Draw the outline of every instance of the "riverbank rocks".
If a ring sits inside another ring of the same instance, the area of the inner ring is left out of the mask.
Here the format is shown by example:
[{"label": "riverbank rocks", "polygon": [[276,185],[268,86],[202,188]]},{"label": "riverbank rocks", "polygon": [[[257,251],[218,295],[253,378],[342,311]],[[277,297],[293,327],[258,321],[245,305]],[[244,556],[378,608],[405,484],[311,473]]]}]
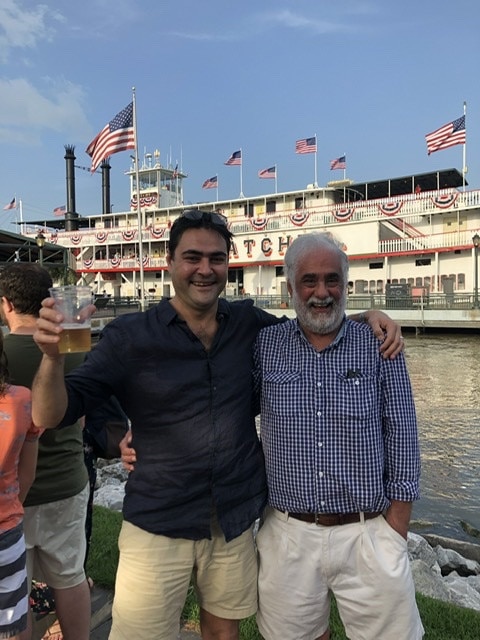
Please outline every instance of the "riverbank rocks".
[{"label": "riverbank rocks", "polygon": [[[480,545],[429,534],[420,535],[410,532],[408,536],[408,550],[416,591],[424,595],[460,606],[480,611]],[[121,511],[128,473],[123,467],[120,461],[110,461],[98,460],[97,486],[93,503],[116,511]]]}]

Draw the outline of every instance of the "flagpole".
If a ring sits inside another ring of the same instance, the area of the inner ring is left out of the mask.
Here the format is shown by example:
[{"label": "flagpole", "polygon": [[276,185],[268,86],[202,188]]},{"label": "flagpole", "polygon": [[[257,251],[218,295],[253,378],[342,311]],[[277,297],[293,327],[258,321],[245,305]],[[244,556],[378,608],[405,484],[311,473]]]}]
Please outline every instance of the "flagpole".
[{"label": "flagpole", "polygon": [[277,166],[275,163],[274,167],[275,165],[275,193],[277,193]]},{"label": "flagpole", "polygon": [[145,311],[144,278],[143,251],[142,220],[141,215],[140,189],[139,170],[138,142],[137,135],[136,99],[136,94],[135,87],[132,88],[133,98],[133,119],[135,148],[135,170],[136,178],[137,200],[137,222],[138,244],[139,274],[140,272],[140,302],[141,310]]},{"label": "flagpole", "polygon": [[240,160],[241,158],[240,167],[240,196],[238,197],[242,198],[244,197],[243,190],[243,151],[244,150],[240,149]]},{"label": "flagpole", "polygon": [[466,157],[466,142],[467,138],[466,131],[466,101],[464,101],[463,106],[465,121],[465,141],[463,145],[463,165],[462,169],[463,179],[463,191],[465,191],[466,175],[467,170]]},{"label": "flagpole", "polygon": [[346,153],[344,153],[343,156],[345,159],[345,164],[343,172],[343,179],[345,182],[346,178]]},{"label": "flagpole", "polygon": [[20,230],[21,234],[25,234],[25,231],[23,219],[23,206],[22,201],[23,200],[19,199],[19,212]]},{"label": "flagpole", "polygon": [[219,197],[218,182],[218,174],[216,174],[216,199],[217,203],[219,201]]},{"label": "flagpole", "polygon": [[317,135],[315,132],[315,149],[314,168],[314,187],[318,187],[317,176]]}]

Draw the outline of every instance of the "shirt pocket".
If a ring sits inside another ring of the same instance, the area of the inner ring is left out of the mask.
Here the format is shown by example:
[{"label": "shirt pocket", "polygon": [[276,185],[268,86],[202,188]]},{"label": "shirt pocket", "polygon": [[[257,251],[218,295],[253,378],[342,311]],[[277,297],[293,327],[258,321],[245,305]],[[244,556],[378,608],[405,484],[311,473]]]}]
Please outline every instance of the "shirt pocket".
[{"label": "shirt pocket", "polygon": [[302,403],[302,390],[304,387],[300,371],[268,371],[263,373],[262,382],[262,410],[269,411],[277,415],[286,416],[296,415],[298,413],[299,403]]},{"label": "shirt pocket", "polygon": [[334,393],[334,397],[332,397],[332,413],[338,417],[347,418],[351,421],[359,423],[359,426],[367,426],[367,421],[372,415],[377,414],[380,410],[379,404],[380,400],[378,391],[379,387],[379,382],[376,375],[368,375],[360,374],[354,377],[350,377],[345,375],[338,375]]}]

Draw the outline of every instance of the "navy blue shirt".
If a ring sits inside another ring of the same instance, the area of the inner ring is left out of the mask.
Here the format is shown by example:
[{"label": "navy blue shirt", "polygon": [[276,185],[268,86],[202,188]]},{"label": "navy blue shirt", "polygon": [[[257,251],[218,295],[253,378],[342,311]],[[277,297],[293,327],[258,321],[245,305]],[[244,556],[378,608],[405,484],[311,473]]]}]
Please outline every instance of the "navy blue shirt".
[{"label": "navy blue shirt", "polygon": [[123,512],[125,520],[152,533],[195,540],[209,537],[211,516],[214,508],[227,541],[240,535],[258,517],[266,503],[267,493],[263,454],[256,431],[252,398],[252,347],[259,330],[280,320],[255,307],[251,300],[232,303],[220,298],[217,317],[220,326],[208,352],[167,300],[145,312],[123,315],[107,325],[98,344],[88,355],[85,363],[66,376],[69,404],[62,424],[87,413],[113,394],[117,397],[132,423],[133,444],[137,454],[137,462],[127,481]]}]

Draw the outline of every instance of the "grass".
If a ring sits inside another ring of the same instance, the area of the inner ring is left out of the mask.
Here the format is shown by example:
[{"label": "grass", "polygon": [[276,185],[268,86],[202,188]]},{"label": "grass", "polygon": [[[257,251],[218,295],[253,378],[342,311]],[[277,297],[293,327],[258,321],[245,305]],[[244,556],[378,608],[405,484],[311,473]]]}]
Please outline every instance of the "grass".
[{"label": "grass", "polygon": [[[417,594],[417,601],[425,631],[424,640],[480,640],[480,613],[472,610],[459,607]],[[94,511],[93,536],[88,565],[88,573],[97,584],[113,589],[118,556],[117,540],[122,520],[121,514],[101,507],[95,506]],[[198,607],[192,586],[189,591],[182,617],[195,628],[198,626]],[[262,640],[253,617],[241,622],[240,633],[241,640]],[[346,640],[346,636],[334,602],[331,619],[332,640]]]}]

